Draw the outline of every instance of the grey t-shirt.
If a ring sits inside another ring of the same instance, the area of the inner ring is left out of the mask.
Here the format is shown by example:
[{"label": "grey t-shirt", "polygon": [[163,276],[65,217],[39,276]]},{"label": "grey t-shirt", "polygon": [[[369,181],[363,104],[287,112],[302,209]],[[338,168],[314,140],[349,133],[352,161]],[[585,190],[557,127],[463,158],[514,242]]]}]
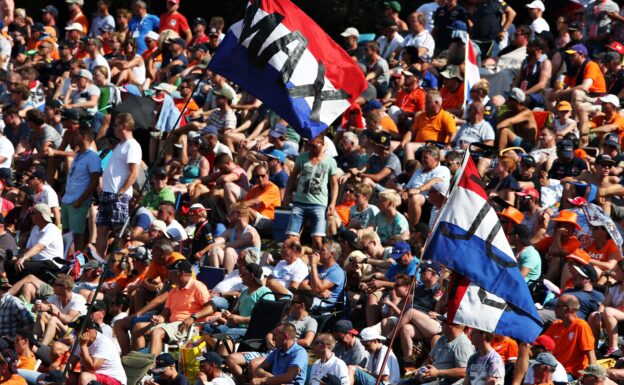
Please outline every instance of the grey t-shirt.
[{"label": "grey t-shirt", "polygon": [[36,149],[38,152],[42,152],[43,144],[46,142],[52,142],[52,147],[56,149],[59,147],[62,141],[62,138],[56,130],[56,129],[51,126],[44,123],[42,131],[40,135],[31,130],[29,134],[28,139],[29,146]]},{"label": "grey t-shirt", "polygon": [[312,332],[316,334],[318,326],[318,324],[316,320],[310,316],[308,316],[302,320],[298,320],[291,316],[287,316],[286,322],[290,323],[295,327],[296,331],[297,338],[303,338],[307,332]]},{"label": "grey t-shirt", "polygon": [[475,353],[474,347],[467,336],[463,332],[459,337],[449,342],[446,336],[443,335],[436,344],[430,354],[433,360],[433,366],[439,369],[466,368],[470,357]]},{"label": "grey t-shirt", "polygon": [[467,143],[484,142],[490,140],[494,140],[495,136],[494,131],[490,124],[484,120],[476,124],[473,124],[468,122],[462,125],[453,140],[453,145],[458,146],[460,141]]},{"label": "grey t-shirt", "polygon": [[337,170],[337,165],[335,160],[325,155],[317,165],[310,163],[310,155],[307,151],[296,158],[295,165],[300,171],[295,194],[294,201],[299,203],[310,204],[314,204],[324,206],[328,206],[329,196],[328,186],[330,177],[336,174]]},{"label": "grey t-shirt", "polygon": [[347,349],[347,346],[340,342],[337,342],[335,346],[333,351],[336,356],[344,361],[348,365],[356,365],[362,367],[366,367],[369,357],[369,353],[365,349],[359,339],[356,339],[355,345],[351,349]]}]

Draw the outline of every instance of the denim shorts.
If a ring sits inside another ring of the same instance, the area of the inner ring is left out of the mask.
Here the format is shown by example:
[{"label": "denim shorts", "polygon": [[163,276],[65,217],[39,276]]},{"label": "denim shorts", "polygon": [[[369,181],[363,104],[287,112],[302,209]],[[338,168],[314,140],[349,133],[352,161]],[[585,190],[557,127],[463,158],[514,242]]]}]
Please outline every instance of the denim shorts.
[{"label": "denim shorts", "polygon": [[295,202],[293,206],[288,227],[287,234],[292,235],[299,236],[303,224],[306,218],[310,218],[311,222],[311,229],[310,236],[326,236],[326,220],[325,215],[327,206],[312,204],[301,203]]}]

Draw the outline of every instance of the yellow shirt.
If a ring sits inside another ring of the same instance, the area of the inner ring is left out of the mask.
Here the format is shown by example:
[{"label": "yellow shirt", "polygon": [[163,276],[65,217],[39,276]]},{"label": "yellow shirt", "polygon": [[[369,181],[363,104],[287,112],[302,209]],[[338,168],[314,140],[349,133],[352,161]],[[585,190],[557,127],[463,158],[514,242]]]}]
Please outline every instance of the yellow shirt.
[{"label": "yellow shirt", "polygon": [[457,130],[455,120],[451,114],[444,110],[440,110],[440,112],[434,116],[430,117],[424,112],[420,114],[415,118],[412,129],[415,134],[412,140],[420,143],[428,141],[435,141],[445,143],[449,143],[454,136]]}]

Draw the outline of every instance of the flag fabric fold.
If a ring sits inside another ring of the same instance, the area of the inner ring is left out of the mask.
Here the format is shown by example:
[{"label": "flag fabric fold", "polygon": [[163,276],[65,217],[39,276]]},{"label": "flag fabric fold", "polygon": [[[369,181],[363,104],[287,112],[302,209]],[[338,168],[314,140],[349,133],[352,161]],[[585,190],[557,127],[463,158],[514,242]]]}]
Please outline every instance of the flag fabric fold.
[{"label": "flag fabric fold", "polygon": [[244,18],[231,27],[210,62],[209,69],[235,82],[261,100],[283,118],[304,137],[313,138],[322,132],[351,105],[354,100],[367,88],[367,83],[361,70],[348,54],[336,43],[309,17],[289,0],[255,0],[248,3]]},{"label": "flag fabric fold", "polygon": [[441,212],[426,249],[424,258],[438,261],[458,275],[449,291],[450,295],[448,315],[450,320],[483,330],[513,337],[526,342],[533,342],[542,330],[542,324],[527,286],[520,272],[512,250],[506,238],[496,214],[489,204],[476,167],[468,152],[464,159],[457,183],[451,192],[448,200]]},{"label": "flag fabric fold", "polygon": [[465,67],[464,86],[465,100],[467,104],[472,101],[470,97],[470,91],[473,86],[480,81],[480,75],[479,68],[477,62],[477,56],[475,48],[473,45],[469,35],[468,35],[466,40],[465,49],[466,49],[465,56]]}]

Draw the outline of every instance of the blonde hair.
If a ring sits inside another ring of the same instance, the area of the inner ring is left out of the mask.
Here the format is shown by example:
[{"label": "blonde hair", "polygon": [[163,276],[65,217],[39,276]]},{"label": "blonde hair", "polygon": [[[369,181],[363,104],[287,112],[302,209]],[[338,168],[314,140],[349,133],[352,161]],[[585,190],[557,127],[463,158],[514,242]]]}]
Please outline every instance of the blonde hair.
[{"label": "blonde hair", "polygon": [[371,230],[372,231],[367,231],[361,234],[359,238],[360,245],[365,245],[370,242],[374,240],[377,244],[381,244],[381,241],[379,236],[376,232]]},{"label": "blonde hair", "polygon": [[396,207],[400,206],[401,202],[401,198],[398,193],[394,190],[388,189],[378,194],[378,199],[380,200],[384,200],[393,203],[395,207]]}]

